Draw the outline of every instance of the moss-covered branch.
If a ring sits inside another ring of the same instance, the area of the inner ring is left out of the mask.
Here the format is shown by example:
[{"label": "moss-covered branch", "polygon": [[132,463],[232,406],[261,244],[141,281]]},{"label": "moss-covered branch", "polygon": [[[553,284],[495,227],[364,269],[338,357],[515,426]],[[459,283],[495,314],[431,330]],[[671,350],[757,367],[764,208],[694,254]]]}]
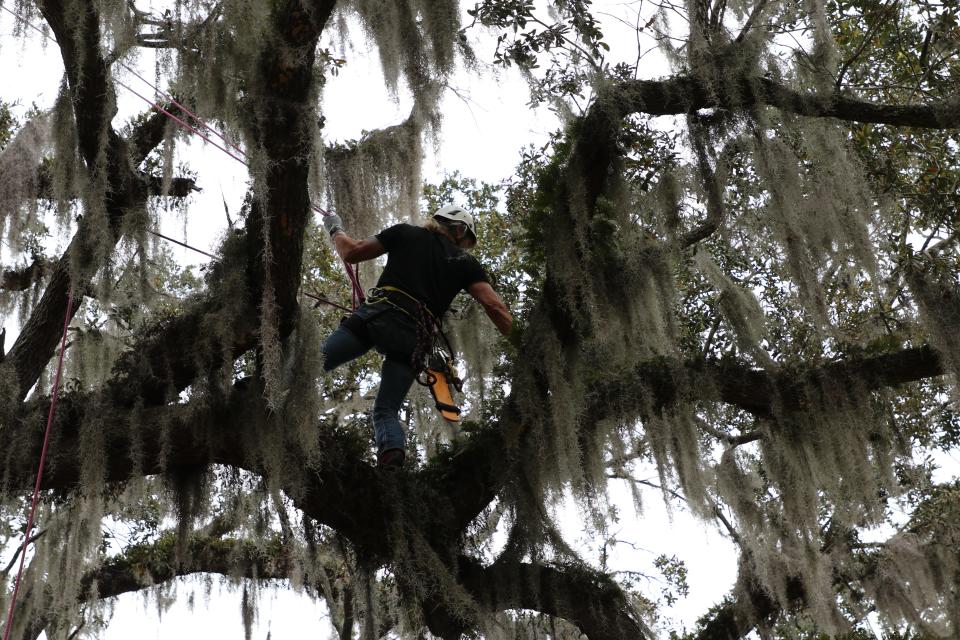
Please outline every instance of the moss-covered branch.
[{"label": "moss-covered branch", "polygon": [[770,106],[795,115],[820,118],[835,118],[849,121],[914,127],[944,129],[960,127],[960,103],[953,101],[924,104],[888,104],[871,102],[836,93],[826,95],[795,90],[769,78],[754,76],[742,76],[735,85],[736,91],[722,96],[714,92],[701,80],[688,75],[679,75],[663,80],[635,80],[619,83],[606,90],[602,99],[615,106],[620,118],[633,112],[656,116],[688,114],[701,109],[717,108],[746,111],[763,106]]},{"label": "moss-covered branch", "polygon": [[[286,0],[276,5],[272,14],[275,40],[265,47],[249,80],[249,102],[258,105],[253,111],[256,115],[247,128],[246,136],[265,156],[265,173],[254,176],[259,197],[255,199],[246,226],[247,236],[253,240],[247,245],[251,295],[262,302],[261,311],[269,315],[260,325],[268,329],[274,323],[280,338],[289,334],[296,319],[297,299],[301,277],[304,236],[311,213],[308,185],[308,175],[313,127],[315,122],[316,75],[314,67],[316,43],[335,6],[332,0],[304,3],[294,0]],[[270,336],[262,336],[266,342],[271,340]]]},{"label": "moss-covered branch", "polygon": [[0,289],[8,291],[23,291],[29,288],[42,279],[52,269],[52,261],[42,256],[34,256],[30,264],[20,268],[4,269],[0,275]]},{"label": "moss-covered branch", "polygon": [[[484,567],[466,558],[462,558],[460,564],[462,583],[483,609],[493,612],[514,609],[529,609],[567,620],[577,626],[589,640],[620,640],[626,638],[640,639],[649,637],[645,626],[638,619],[623,590],[606,575],[584,566],[568,565],[549,565],[502,558],[492,565]],[[441,637],[455,637],[449,633]]]},{"label": "moss-covered branch", "polygon": [[[297,562],[279,539],[251,541],[201,533],[192,536],[185,545],[179,545],[176,532],[165,532],[154,542],[134,545],[83,574],[78,592],[78,605],[92,597],[99,599],[111,598],[157,586],[178,578],[200,573],[220,575],[235,580],[288,580]],[[35,640],[51,621],[56,612],[34,600],[29,615],[20,616],[15,621],[11,637],[20,640]],[[306,575],[304,579],[304,587],[312,596],[325,599],[333,604],[352,596],[335,586],[328,592],[324,581],[315,576]]]},{"label": "moss-covered branch", "polygon": [[[221,463],[277,478],[302,512],[340,531],[367,555],[389,562],[394,552],[387,534],[398,509],[404,512],[407,526],[414,526],[439,548],[457,539],[469,511],[487,505],[502,484],[505,446],[501,429],[482,430],[458,453],[435,461],[420,474],[385,475],[367,464],[365,446],[348,433],[326,427],[318,430],[318,447],[323,453],[320,463],[312,463],[297,441],[284,444],[283,469],[270,469],[244,452],[244,445],[259,437],[285,442],[282,426],[250,418],[266,415],[261,389],[241,385],[226,404],[159,408],[141,412],[137,434],[131,434],[125,416],[117,416],[115,428],[105,421],[104,447],[112,453],[105,472],[107,480],[122,480],[134,473],[155,473],[162,470],[160,451],[165,446],[164,465]],[[585,570],[500,562],[486,569],[461,557],[459,573],[463,586],[488,609],[530,608],[571,620],[593,638],[631,637],[614,630],[633,621],[619,591]],[[103,410],[95,396],[64,397],[46,487],[74,487],[80,475],[80,435],[78,429],[88,411]],[[938,359],[926,348],[893,355],[834,364],[806,372],[806,376],[860,375],[871,384],[896,384],[936,370]],[[2,449],[8,452],[3,473],[9,485],[26,486],[30,481],[40,433],[22,427],[2,432]],[[662,387],[657,399],[667,403],[672,396],[670,382],[677,379],[677,370],[661,363],[644,371],[646,389],[655,378]],[[768,374],[743,368],[743,388],[734,382],[716,392],[731,399],[757,386]],[[429,618],[438,633],[455,619],[444,620],[439,610]],[[718,379],[735,380],[730,370],[712,369]],[[753,399],[747,404],[756,409],[770,400]],[[418,504],[418,510],[403,509],[407,503]],[[115,584],[137,585],[117,577]],[[39,401],[34,411],[39,415],[45,410]],[[32,424],[26,416],[18,424]]]}]

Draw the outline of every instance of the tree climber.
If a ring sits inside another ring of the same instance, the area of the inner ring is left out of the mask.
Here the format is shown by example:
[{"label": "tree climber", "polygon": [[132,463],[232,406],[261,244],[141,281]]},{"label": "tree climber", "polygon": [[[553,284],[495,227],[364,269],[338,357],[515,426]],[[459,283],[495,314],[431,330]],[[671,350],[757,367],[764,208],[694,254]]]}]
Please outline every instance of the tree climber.
[{"label": "tree climber", "polygon": [[331,215],[324,217],[324,226],[330,234],[337,253],[351,265],[387,254],[387,263],[369,299],[344,320],[324,343],[324,370],[329,371],[364,354],[373,346],[384,356],[380,385],[373,409],[373,421],[379,466],[401,467],[405,458],[405,433],[399,419],[399,410],[413,382],[425,367],[424,360],[439,331],[440,320],[457,294],[464,289],[480,303],[499,331],[507,336],[512,324],[512,315],[491,286],[484,270],[477,259],[464,250],[474,247],[477,241],[473,217],[457,205],[438,209],[423,227],[398,223],[367,239],[357,240],[344,233],[340,216]]}]

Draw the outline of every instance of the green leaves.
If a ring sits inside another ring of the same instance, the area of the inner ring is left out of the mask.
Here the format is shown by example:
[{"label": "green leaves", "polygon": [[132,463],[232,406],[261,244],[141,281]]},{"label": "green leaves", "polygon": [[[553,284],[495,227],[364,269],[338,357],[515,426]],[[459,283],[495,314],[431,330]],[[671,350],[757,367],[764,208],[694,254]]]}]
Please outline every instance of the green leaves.
[{"label": "green leaves", "polygon": [[11,105],[0,100],[0,151],[4,148],[11,138],[17,125],[16,119],[11,110]]},{"label": "green leaves", "polygon": [[498,37],[493,59],[495,64],[506,67],[515,65],[528,70],[541,68],[541,57],[546,56],[550,63],[549,77],[544,79],[543,95],[549,95],[547,87],[560,90],[561,95],[578,95],[580,90],[574,91],[568,84],[575,75],[568,64],[557,64],[557,57],[568,58],[577,63],[585,63],[594,70],[602,68],[604,55],[610,48],[603,40],[603,35],[598,22],[591,13],[589,0],[562,0],[554,2],[552,8],[555,19],[543,19],[537,14],[534,3],[523,0],[485,0],[467,12],[474,18],[474,23],[503,31]]}]

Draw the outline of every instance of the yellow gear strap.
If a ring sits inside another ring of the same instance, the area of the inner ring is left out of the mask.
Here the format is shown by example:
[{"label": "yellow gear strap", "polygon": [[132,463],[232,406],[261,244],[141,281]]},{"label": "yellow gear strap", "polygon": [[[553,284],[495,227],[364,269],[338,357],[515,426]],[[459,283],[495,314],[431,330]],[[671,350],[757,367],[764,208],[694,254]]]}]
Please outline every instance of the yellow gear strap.
[{"label": "yellow gear strap", "polygon": [[[384,285],[373,288],[374,292],[378,291],[395,292],[403,295],[418,305],[424,310],[435,323],[437,319],[427,306],[427,305],[414,296],[399,288],[388,285]],[[401,306],[393,302],[386,296],[374,297],[367,300],[368,303],[386,302],[395,308],[401,311],[419,323],[420,319],[416,318]]]}]

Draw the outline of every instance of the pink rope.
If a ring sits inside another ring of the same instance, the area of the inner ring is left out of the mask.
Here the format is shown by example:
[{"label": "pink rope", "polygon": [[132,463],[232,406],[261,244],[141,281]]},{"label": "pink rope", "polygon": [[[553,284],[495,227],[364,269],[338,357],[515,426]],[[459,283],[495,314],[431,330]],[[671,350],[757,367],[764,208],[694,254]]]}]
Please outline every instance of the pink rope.
[{"label": "pink rope", "polygon": [[148,80],[133,68],[121,61],[117,61],[121,66],[154,90],[155,92],[163,97],[189,116],[201,126],[219,138],[228,146],[245,158],[247,154],[244,150],[235,144],[228,140],[226,136],[207,123],[206,121],[179,102],[170,94],[162,90],[158,87]]},{"label": "pink rope", "polygon": [[212,145],[243,165],[249,167],[247,162],[244,158],[234,154],[226,148],[215,142],[198,130],[162,106],[158,104],[134,90],[120,80],[114,80],[118,85],[126,89],[149,104],[153,108],[164,114],[179,124],[184,128]]},{"label": "pink rope", "polygon": [[72,284],[68,292],[67,307],[60,346],[60,351],[55,378],[51,394],[51,401],[32,499],[23,544],[20,555],[19,565],[12,596],[7,616],[3,640],[9,640],[17,598],[24,568],[25,560],[39,500],[39,494],[52,425],[55,417],[66,343],[67,332],[72,310],[73,298],[73,289]]},{"label": "pink rope", "polygon": [[[157,103],[136,91],[121,81],[115,80],[117,84],[134,94],[155,109],[166,115],[187,130],[191,132],[245,166],[250,167],[244,157],[237,156],[226,148],[215,142],[202,132]],[[351,283],[354,302],[354,309],[358,306],[356,301],[359,300],[361,304],[365,299],[361,286],[357,277],[353,272],[348,263],[344,260],[344,265]],[[325,217],[332,215],[317,205],[311,205],[312,209]],[[198,116],[192,116],[209,128]],[[227,144],[231,144],[226,139],[221,136]],[[232,145],[242,154],[242,150]],[[174,100],[174,104],[180,104]],[[187,113],[191,113],[188,109]]]}]

